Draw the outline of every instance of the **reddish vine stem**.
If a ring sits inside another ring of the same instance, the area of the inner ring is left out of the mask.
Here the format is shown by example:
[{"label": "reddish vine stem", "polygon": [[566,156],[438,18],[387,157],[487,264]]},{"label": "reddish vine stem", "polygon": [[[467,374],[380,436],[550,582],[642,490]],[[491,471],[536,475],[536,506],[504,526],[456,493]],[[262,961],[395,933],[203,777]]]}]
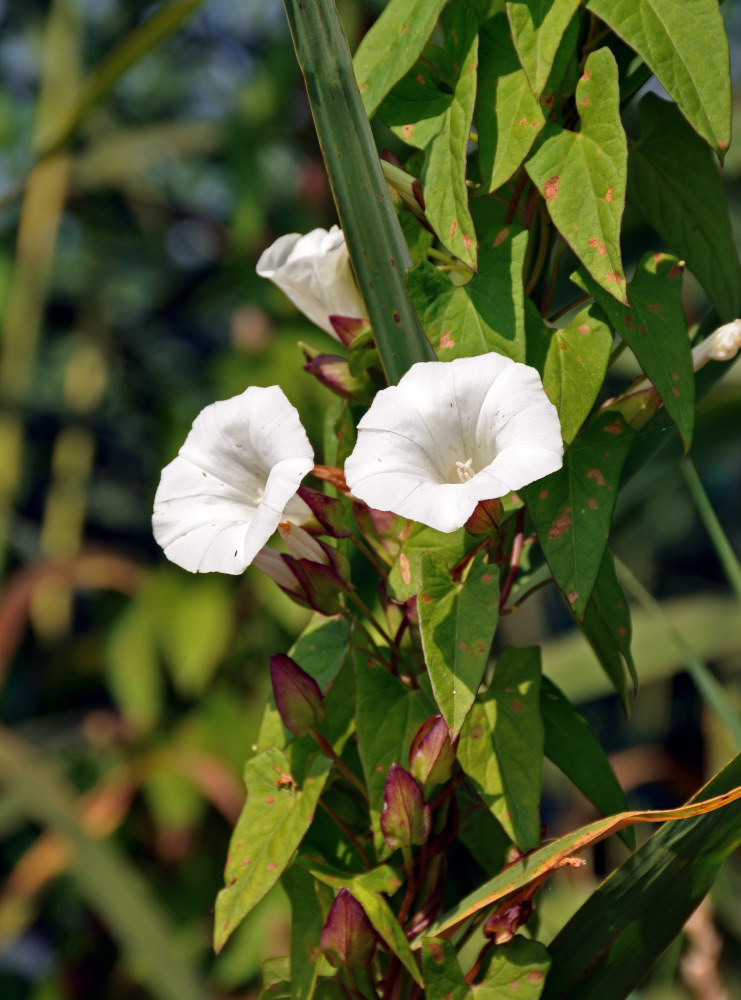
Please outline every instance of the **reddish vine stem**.
[{"label": "reddish vine stem", "polygon": [[548,323],[554,323],[563,315],[591,300],[592,296],[588,294],[586,294],[579,297],[560,309],[548,319]]},{"label": "reddish vine stem", "polygon": [[539,193],[537,187],[531,182],[525,206],[523,221],[523,227],[529,229],[532,223],[537,207]]},{"label": "reddish vine stem", "polygon": [[364,785],[342,761],[327,740],[315,726],[308,731],[324,754],[332,760],[339,774],[352,785],[355,789],[361,793],[367,803],[367,791]]},{"label": "reddish vine stem", "polygon": [[342,831],[355,848],[359,855],[366,870],[370,872],[372,865],[364,849],[355,835],[339,816],[326,803],[321,797],[318,803]]},{"label": "reddish vine stem", "polygon": [[516,213],[520,197],[529,178],[523,168],[518,179],[512,196],[510,200],[504,221],[505,225],[510,224],[513,220]]},{"label": "reddish vine stem", "polygon": [[499,605],[500,609],[504,607],[510,594],[518,572],[522,553],[524,538],[523,534],[524,530],[525,513],[525,509],[521,508],[517,513],[516,528],[516,532],[511,553],[509,571],[503,588],[500,595]]},{"label": "reddish vine stem", "polygon": [[491,939],[486,941],[479,954],[473,966],[465,976],[465,982],[469,985],[471,985],[479,971],[483,960],[487,952],[495,942]]}]

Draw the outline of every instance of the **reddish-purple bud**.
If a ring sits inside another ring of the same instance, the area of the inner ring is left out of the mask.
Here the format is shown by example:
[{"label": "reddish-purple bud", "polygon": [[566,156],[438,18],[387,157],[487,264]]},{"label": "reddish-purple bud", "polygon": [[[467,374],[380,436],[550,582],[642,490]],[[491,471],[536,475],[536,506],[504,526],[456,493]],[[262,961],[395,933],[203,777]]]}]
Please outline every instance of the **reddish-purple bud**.
[{"label": "reddish-purple bud", "polygon": [[302,736],[326,717],[326,713],[321,692],[315,680],[287,655],[276,654],[270,657],[270,675],[276,706],[285,727],[296,736]]},{"label": "reddish-purple bud", "polygon": [[311,524],[304,525],[305,529],[313,534],[320,534],[324,533],[336,538],[346,538],[352,533],[346,526],[346,508],[339,500],[303,485],[298,488],[297,494],[309,507],[319,527],[314,528]]},{"label": "reddish-purple bud", "polygon": [[344,886],[339,892],[333,903],[320,937],[320,948],[330,964],[335,968],[365,966],[369,965],[373,957],[377,943],[376,934],[362,906]]},{"label": "reddish-purple bud", "polygon": [[336,315],[330,315],[329,320],[338,337],[344,346],[348,347],[357,337],[371,329],[369,322],[365,319],[353,318]]},{"label": "reddish-purple bud", "polygon": [[411,773],[423,787],[428,784],[445,784],[451,777],[455,768],[456,758],[455,749],[451,741],[449,730],[442,715],[438,714],[427,720],[418,731],[411,744],[409,759]]},{"label": "reddish-purple bud", "polygon": [[506,904],[496,909],[486,922],[484,926],[483,932],[486,937],[493,940],[496,945],[503,944],[512,939],[519,927],[525,924],[533,912],[532,898],[526,898],[516,902]]},{"label": "reddish-purple bud", "polygon": [[358,402],[366,402],[372,395],[373,387],[368,377],[357,377],[351,373],[348,361],[341,357],[329,354],[318,354],[310,359],[304,366],[304,370],[315,376],[320,382],[340,397]]},{"label": "reddish-purple bud", "polygon": [[393,762],[387,777],[384,793],[384,804],[380,819],[381,828],[385,841],[390,848],[408,847],[425,843],[429,836],[431,825],[431,810],[425,802],[420,786],[410,773],[398,764]]},{"label": "reddish-purple bud", "polygon": [[502,513],[502,506],[501,499],[495,499],[480,501],[469,518],[465,525],[465,529],[468,534],[475,536],[497,533]]}]

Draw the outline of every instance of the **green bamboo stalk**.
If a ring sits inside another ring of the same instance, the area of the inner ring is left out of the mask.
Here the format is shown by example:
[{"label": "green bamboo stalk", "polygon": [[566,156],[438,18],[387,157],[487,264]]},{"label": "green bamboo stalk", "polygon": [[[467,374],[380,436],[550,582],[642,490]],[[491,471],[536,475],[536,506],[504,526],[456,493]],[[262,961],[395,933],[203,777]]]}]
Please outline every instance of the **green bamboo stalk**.
[{"label": "green bamboo stalk", "polygon": [[660,605],[638,580],[627,566],[616,558],[616,567],[620,581],[625,587],[659,623],[667,636],[682,654],[685,666],[707,706],[724,726],[733,742],[736,751],[741,750],[741,720],[720,684],[683,635],[671,622]]},{"label": "green bamboo stalk", "polygon": [[388,191],[368,121],[355,79],[348,46],[333,0],[284,0],[291,33],[306,86],[339,217],[360,288],[366,303],[385,373],[390,383],[396,383],[414,362],[436,360],[411,304],[406,287],[405,273],[412,263]]},{"label": "green bamboo stalk", "polygon": [[728,580],[737,598],[741,601],[741,565],[717,517],[692,461],[688,458],[680,463],[680,468],[691,494],[696,507],[718,556]]}]

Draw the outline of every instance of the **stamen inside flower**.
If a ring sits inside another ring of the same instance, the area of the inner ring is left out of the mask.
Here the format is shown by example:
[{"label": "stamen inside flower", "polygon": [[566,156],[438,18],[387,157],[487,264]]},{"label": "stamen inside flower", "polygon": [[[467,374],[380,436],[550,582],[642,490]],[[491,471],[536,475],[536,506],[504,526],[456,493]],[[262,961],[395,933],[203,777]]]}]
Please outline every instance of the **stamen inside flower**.
[{"label": "stamen inside flower", "polygon": [[459,482],[464,483],[470,480],[474,477],[475,473],[472,468],[473,458],[468,458],[465,462],[457,461],[455,464]]}]

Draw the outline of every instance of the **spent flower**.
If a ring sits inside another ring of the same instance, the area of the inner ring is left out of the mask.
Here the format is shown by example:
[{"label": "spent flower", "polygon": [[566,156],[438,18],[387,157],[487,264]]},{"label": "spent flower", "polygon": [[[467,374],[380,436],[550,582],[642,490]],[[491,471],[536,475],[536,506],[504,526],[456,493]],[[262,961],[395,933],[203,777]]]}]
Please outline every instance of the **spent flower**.
[{"label": "spent flower", "polygon": [[495,353],[445,362],[421,362],[413,365],[397,384],[379,392],[359,424],[357,444],[345,464],[346,483],[356,497],[372,507],[412,519],[447,533],[464,525],[479,502],[501,497],[561,468],[563,449],[558,413],[546,395],[537,370]]}]

